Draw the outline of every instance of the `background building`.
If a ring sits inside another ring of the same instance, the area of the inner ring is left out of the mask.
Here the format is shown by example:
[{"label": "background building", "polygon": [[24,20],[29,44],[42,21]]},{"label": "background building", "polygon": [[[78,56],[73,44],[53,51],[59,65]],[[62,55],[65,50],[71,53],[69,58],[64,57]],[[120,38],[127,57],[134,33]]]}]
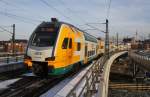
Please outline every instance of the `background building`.
[{"label": "background building", "polygon": [[150,39],[147,39],[143,41],[144,49],[149,50],[150,50]]},{"label": "background building", "polygon": [[[16,53],[24,53],[27,45],[27,40],[21,39],[16,39],[15,42],[14,48]],[[12,41],[0,41],[0,52],[7,52],[12,53],[13,49],[13,46]]]}]

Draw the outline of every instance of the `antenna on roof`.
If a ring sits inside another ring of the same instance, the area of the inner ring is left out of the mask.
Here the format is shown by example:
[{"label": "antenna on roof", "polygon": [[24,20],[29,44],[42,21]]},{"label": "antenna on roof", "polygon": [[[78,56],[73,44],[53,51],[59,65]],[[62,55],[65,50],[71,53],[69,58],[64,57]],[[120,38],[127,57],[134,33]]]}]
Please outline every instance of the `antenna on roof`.
[{"label": "antenna on roof", "polygon": [[56,19],[58,18],[51,18],[51,22],[55,22],[54,23],[59,21]]}]

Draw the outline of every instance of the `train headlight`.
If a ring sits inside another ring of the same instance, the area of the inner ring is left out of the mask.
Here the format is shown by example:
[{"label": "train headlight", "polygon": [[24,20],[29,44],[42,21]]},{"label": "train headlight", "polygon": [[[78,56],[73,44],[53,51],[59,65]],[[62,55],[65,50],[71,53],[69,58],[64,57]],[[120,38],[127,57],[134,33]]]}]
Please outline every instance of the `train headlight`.
[{"label": "train headlight", "polygon": [[55,57],[49,57],[44,59],[46,60],[44,61],[54,61],[55,59]]}]

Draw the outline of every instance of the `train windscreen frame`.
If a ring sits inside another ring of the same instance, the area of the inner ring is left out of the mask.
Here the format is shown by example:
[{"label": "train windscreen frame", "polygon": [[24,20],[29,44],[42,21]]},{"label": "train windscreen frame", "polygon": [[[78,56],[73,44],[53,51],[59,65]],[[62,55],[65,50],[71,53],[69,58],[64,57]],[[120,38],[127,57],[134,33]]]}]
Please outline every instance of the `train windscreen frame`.
[{"label": "train windscreen frame", "polygon": [[47,47],[54,46],[56,41],[59,29],[59,27],[55,27],[49,24],[50,25],[43,25],[38,27],[34,32],[31,37],[29,45],[31,46],[38,47]]}]

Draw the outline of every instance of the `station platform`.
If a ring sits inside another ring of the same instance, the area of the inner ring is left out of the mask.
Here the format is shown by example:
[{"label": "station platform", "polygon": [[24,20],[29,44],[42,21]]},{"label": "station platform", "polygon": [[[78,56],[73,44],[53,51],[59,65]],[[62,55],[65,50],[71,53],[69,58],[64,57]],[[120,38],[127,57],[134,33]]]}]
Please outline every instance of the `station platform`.
[{"label": "station platform", "polygon": [[0,73],[11,71],[19,69],[25,68],[23,62],[24,61],[20,61],[16,62],[6,63],[1,63],[0,66]]}]

